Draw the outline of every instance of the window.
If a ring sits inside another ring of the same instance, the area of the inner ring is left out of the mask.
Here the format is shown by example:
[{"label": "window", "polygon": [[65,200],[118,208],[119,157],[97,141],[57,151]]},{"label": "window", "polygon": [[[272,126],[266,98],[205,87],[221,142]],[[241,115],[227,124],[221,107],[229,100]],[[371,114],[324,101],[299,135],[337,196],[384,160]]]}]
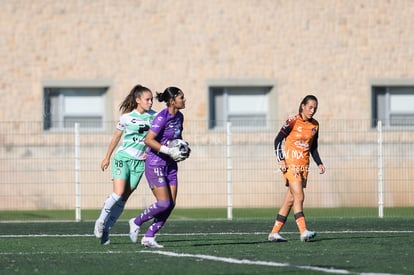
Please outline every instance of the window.
[{"label": "window", "polygon": [[373,86],[372,90],[373,96],[373,122],[372,126],[376,128],[377,121],[380,119],[385,127],[410,126],[414,126],[414,85],[412,86]]},{"label": "window", "polygon": [[271,118],[275,118],[271,114],[269,106],[272,98],[271,93],[273,86],[266,83],[239,83],[241,82],[233,83],[209,84],[209,129],[221,129],[225,128],[227,122],[231,122],[232,127],[245,129],[252,128],[267,128]]},{"label": "window", "polygon": [[79,123],[80,129],[85,128],[104,129],[104,123],[105,119],[107,95],[108,87],[100,87],[76,86],[72,87],[64,85],[63,87],[49,86],[44,86],[43,90],[44,98],[44,130],[69,130],[74,128],[75,123]]}]

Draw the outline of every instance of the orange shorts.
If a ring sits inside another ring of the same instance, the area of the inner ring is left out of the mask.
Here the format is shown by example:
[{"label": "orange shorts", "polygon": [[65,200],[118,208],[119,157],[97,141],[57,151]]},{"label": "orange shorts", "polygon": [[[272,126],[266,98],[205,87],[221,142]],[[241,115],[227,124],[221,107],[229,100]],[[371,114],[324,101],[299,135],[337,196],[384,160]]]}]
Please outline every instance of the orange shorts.
[{"label": "orange shorts", "polygon": [[309,169],[308,166],[289,166],[287,171],[283,173],[283,174],[285,181],[285,185],[289,187],[289,182],[301,182],[304,189],[305,188],[306,188],[308,172]]}]

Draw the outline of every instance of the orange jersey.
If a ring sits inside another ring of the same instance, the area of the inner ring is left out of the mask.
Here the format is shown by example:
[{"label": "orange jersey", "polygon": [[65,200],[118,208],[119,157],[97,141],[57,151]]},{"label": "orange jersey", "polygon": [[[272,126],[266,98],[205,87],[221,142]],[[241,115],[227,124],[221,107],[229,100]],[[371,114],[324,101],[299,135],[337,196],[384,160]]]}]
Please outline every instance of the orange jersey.
[{"label": "orange jersey", "polygon": [[313,144],[318,137],[319,123],[314,118],[308,121],[304,121],[301,115],[299,114],[288,119],[285,124],[280,131],[285,137],[285,146],[283,154],[285,160],[287,165],[290,166],[300,167],[303,169],[307,169],[309,165],[309,159]]}]

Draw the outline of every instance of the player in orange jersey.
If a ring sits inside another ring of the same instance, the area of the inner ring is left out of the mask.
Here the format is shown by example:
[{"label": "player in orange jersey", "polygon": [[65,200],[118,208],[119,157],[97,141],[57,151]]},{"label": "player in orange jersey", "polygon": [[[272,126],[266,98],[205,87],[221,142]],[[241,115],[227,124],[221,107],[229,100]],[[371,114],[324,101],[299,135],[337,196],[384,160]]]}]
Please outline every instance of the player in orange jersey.
[{"label": "player in orange jersey", "polygon": [[[304,190],[306,187],[309,168],[310,154],[318,166],[320,174],[325,173],[325,168],[320,158],[318,151],[318,142],[319,124],[313,117],[317,111],[318,103],[317,98],[312,95],[307,95],[300,104],[298,114],[288,119],[274,140],[275,152],[279,162],[279,167],[283,174],[286,185],[288,188],[282,205],[278,213],[272,230],[268,237],[269,241],[283,242],[287,240],[279,235],[279,233],[286,221],[292,207],[294,211],[294,215],[300,234],[300,241],[307,241],[315,237],[317,233],[307,230],[306,226],[305,217],[303,212]],[[284,151],[282,148],[282,141],[285,140]]]}]

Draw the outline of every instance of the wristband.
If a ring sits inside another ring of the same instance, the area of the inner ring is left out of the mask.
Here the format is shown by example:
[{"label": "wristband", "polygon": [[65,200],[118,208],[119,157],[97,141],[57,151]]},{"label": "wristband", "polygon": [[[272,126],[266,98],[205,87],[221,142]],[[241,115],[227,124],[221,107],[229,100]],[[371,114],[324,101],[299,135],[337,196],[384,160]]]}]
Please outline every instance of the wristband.
[{"label": "wristband", "polygon": [[169,155],[169,148],[167,146],[163,145],[161,145],[159,152]]}]

